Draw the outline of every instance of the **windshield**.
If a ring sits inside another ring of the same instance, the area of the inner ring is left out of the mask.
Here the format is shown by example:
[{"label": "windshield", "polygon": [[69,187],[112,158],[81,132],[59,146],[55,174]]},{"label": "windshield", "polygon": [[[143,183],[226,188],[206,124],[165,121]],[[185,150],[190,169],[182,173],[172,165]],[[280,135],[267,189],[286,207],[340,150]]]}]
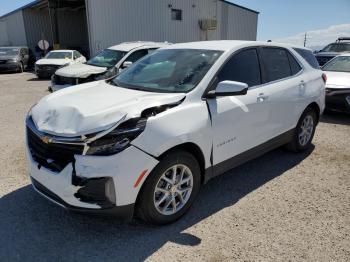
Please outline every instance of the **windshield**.
[{"label": "windshield", "polygon": [[330,44],[323,49],[322,52],[350,52],[350,43],[346,44],[347,43],[333,43],[335,44]]},{"label": "windshield", "polygon": [[18,55],[19,49],[20,48],[0,48],[0,56],[13,56]]},{"label": "windshield", "polygon": [[222,53],[221,51],[188,49],[170,49],[168,50],[159,50],[143,58],[124,71],[112,81],[115,85],[127,88],[155,92],[165,92],[169,93],[180,92],[188,92],[194,88],[201,80]]},{"label": "windshield", "polygon": [[72,59],[72,52],[49,52],[45,57],[45,58],[50,59]]},{"label": "windshield", "polygon": [[324,66],[322,69],[325,71],[329,71],[346,72],[350,72],[350,56],[338,56],[325,65]]},{"label": "windshield", "polygon": [[102,51],[94,57],[90,59],[87,63],[89,65],[97,66],[102,67],[112,67],[116,65],[126,53],[126,52],[114,50],[106,49]]}]

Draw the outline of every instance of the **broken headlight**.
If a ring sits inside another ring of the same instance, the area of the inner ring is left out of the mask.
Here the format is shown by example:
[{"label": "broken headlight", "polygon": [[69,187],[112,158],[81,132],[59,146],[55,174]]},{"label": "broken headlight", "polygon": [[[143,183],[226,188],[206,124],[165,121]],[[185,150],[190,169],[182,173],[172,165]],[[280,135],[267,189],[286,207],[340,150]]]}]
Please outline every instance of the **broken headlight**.
[{"label": "broken headlight", "polygon": [[146,118],[134,118],[128,120],[121,124],[115,129],[106,135],[89,144],[89,148],[86,155],[98,155],[103,156],[112,155],[120,152],[130,146],[130,142],[138,136],[144,131],[146,124]]}]

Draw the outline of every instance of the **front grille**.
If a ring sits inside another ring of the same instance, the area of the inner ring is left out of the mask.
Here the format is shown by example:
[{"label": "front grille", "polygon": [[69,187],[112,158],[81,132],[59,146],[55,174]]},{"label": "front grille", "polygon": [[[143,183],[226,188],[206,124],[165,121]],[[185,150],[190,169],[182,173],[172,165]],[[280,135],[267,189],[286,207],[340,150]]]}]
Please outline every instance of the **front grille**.
[{"label": "front grille", "polygon": [[61,66],[56,65],[37,65],[37,67],[39,70],[43,70],[53,72],[51,71],[55,71]]},{"label": "front grille", "polygon": [[326,56],[316,56],[318,62],[320,66],[322,66],[332,59],[334,57]]},{"label": "front grille", "polygon": [[36,134],[27,126],[27,138],[29,149],[33,159],[41,166],[43,166],[55,172],[59,172],[63,170],[68,164],[74,162],[74,155],[78,154],[82,154],[83,150],[83,145],[77,145],[54,143],[46,143]]},{"label": "front grille", "polygon": [[58,85],[74,85],[78,84],[79,80],[80,79],[67,77],[60,76],[55,74],[53,80],[54,83]]},{"label": "front grille", "polygon": [[7,61],[8,60],[0,60],[0,64],[5,64]]}]

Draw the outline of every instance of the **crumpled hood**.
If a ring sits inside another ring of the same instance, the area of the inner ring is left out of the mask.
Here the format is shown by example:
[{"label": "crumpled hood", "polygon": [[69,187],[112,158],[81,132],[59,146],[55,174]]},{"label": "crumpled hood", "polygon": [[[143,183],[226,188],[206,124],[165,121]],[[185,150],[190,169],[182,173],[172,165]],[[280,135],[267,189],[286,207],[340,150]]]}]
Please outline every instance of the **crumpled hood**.
[{"label": "crumpled hood", "polygon": [[44,59],[40,59],[37,61],[36,62],[37,65],[63,65],[71,62],[71,60],[69,59],[48,59],[42,58]]},{"label": "crumpled hood", "polygon": [[126,115],[125,120],[138,116],[147,108],[178,102],[186,96],[182,93],[156,93],[133,90],[114,86],[108,84],[104,81],[98,81],[79,85],[74,88],[67,88],[51,94],[43,98],[32,108],[31,113],[32,118],[38,130],[49,134],[67,137],[79,136],[93,133],[105,130],[111,127]]},{"label": "crumpled hood", "polygon": [[55,74],[60,76],[67,77],[82,78],[86,78],[94,74],[98,74],[106,72],[107,68],[105,67],[100,67],[84,64],[74,64],[57,70]]},{"label": "crumpled hood", "polygon": [[344,72],[339,72],[325,71],[327,78],[326,86],[328,87],[337,88],[350,88],[350,73]]}]

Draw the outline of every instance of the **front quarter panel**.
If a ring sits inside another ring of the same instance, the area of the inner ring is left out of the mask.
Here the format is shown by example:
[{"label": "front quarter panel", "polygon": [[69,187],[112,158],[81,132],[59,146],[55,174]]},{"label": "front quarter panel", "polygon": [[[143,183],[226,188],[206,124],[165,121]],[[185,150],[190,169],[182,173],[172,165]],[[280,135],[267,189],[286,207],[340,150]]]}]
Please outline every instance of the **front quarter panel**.
[{"label": "front quarter panel", "polygon": [[142,134],[133,141],[132,144],[151,155],[158,157],[168,150],[176,146],[186,143],[192,143],[198,146],[201,150],[204,156],[206,168],[210,166],[210,154],[212,145],[211,124],[206,102],[201,100],[197,102],[188,102],[184,101],[183,104],[148,119],[145,130]]}]

